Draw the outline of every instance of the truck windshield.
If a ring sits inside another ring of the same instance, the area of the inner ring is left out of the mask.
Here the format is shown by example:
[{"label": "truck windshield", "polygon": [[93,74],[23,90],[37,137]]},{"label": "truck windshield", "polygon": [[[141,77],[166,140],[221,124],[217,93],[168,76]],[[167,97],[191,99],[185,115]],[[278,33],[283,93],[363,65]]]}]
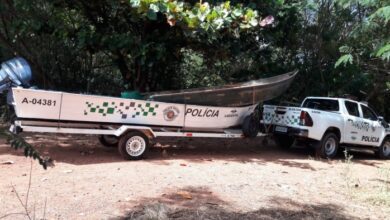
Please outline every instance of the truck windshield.
[{"label": "truck windshield", "polygon": [[339,104],[338,100],[324,99],[306,99],[302,106],[302,107],[307,108],[315,109],[325,111],[339,111]]}]

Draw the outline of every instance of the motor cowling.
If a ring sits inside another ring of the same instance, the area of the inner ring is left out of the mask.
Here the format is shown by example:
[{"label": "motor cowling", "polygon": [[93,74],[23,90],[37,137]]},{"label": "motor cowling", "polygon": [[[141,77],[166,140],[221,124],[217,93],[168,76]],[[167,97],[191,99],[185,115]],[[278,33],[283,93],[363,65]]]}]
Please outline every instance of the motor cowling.
[{"label": "motor cowling", "polygon": [[1,64],[0,75],[0,93],[1,93],[15,86],[30,87],[30,82],[32,78],[31,68],[30,67],[28,63],[24,58],[20,57],[16,57],[16,58],[6,61]]}]

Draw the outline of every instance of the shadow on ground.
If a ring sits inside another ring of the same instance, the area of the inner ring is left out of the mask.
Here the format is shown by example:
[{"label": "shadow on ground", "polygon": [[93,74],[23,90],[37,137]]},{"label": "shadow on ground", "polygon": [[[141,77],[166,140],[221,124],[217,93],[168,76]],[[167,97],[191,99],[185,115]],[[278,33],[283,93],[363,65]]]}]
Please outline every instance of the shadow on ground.
[{"label": "shadow on ground", "polygon": [[[344,208],[335,204],[306,204],[294,201],[286,198],[276,197],[271,198],[265,203],[267,207],[259,208],[254,211],[247,212],[235,211],[234,206],[215,195],[206,187],[193,188],[189,187],[173,192],[165,194],[157,198],[149,198],[141,199],[136,206],[127,212],[125,216],[111,218],[114,219],[180,219],[186,220],[195,219],[235,219],[239,220],[246,219],[287,219],[291,220],[296,219],[356,219],[356,217],[348,215],[344,212]],[[259,205],[253,204],[254,208]]]},{"label": "shadow on ground", "polygon": [[[163,138],[155,140],[158,147],[153,147],[147,154],[146,161],[162,165],[168,165],[170,160],[176,160],[181,159],[193,163],[205,163],[218,160],[230,162],[249,163],[256,163],[260,164],[273,163],[304,169],[315,170],[309,163],[304,162],[304,160],[316,158],[312,149],[297,147],[288,150],[275,146],[272,140],[262,138],[250,139],[228,139],[206,138],[191,139],[187,138]],[[32,135],[25,135],[26,141],[32,144],[41,154],[49,156],[56,162],[60,162],[78,165],[119,162],[123,161],[116,148],[107,148],[102,146],[97,140],[97,136],[77,135],[47,135],[36,134]],[[378,166],[382,163],[376,160],[375,156],[371,154],[357,152],[352,154],[354,162],[372,166]],[[14,150],[8,147],[3,143],[0,143],[0,155],[5,154],[10,154],[24,157],[23,152]],[[335,161],[341,161],[345,159],[341,153]],[[329,160],[321,160],[322,162],[331,163]]]}]

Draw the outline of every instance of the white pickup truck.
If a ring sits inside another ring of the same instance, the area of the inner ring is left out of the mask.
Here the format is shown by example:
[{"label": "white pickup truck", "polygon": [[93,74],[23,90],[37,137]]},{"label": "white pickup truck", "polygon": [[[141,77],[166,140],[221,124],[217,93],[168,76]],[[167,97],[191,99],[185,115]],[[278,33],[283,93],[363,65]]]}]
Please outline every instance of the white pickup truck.
[{"label": "white pickup truck", "polygon": [[383,117],[379,117],[367,104],[343,98],[312,97],[308,97],[302,102],[301,107],[288,107],[268,105],[264,105],[263,116],[262,122],[267,129],[274,134],[279,145],[285,147],[289,147],[293,144],[294,140],[303,141],[314,146],[318,155],[325,158],[333,158],[337,154],[339,147],[363,147],[373,149],[380,158],[385,159],[390,159],[390,131],[389,124],[384,121]]}]

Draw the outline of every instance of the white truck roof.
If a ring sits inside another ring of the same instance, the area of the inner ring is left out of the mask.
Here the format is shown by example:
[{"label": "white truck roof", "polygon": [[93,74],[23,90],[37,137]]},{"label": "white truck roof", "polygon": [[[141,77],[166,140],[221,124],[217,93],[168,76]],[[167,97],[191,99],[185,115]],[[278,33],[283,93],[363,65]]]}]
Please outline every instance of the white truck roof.
[{"label": "white truck roof", "polygon": [[367,103],[365,102],[361,102],[354,100],[346,98],[330,97],[324,97],[308,96],[310,97],[306,97],[305,100],[308,99],[321,99],[336,100],[342,100],[346,101],[357,102],[367,105]]}]

